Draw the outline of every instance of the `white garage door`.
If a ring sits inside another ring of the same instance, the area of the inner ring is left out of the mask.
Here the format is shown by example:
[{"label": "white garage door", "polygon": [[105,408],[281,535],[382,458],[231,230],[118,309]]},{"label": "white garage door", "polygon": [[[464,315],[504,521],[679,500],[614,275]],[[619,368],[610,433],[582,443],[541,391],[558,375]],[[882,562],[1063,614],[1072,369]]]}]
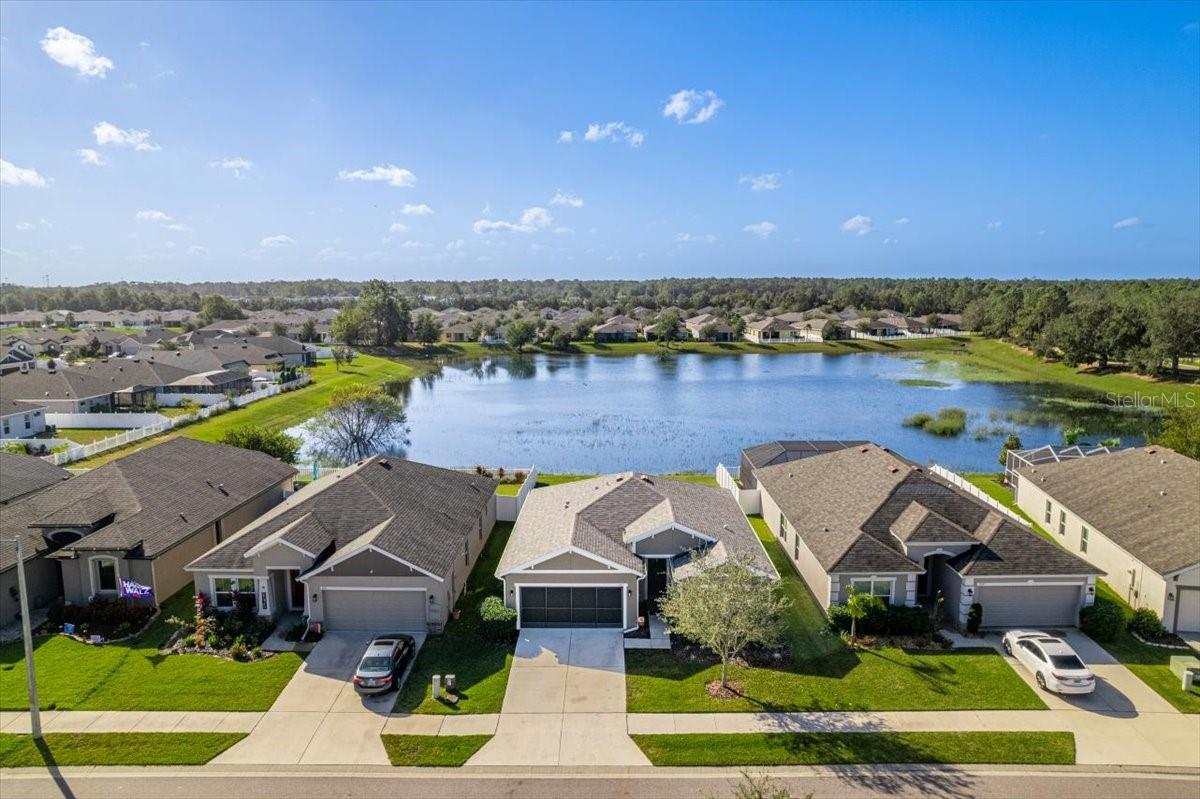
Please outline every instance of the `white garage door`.
[{"label": "white garage door", "polygon": [[359,591],[326,589],[322,592],[324,604],[324,625],[331,630],[384,630],[397,632],[426,630],[425,591],[385,591],[381,590]]},{"label": "white garage door", "polygon": [[1176,632],[1200,632],[1200,588],[1178,588],[1177,597],[1178,602],[1176,628]]},{"label": "white garage door", "polygon": [[1082,585],[1058,586],[1047,585],[1009,586],[984,586],[977,587],[976,600],[983,606],[983,627],[1012,627],[1033,626],[1044,627],[1077,625]]}]

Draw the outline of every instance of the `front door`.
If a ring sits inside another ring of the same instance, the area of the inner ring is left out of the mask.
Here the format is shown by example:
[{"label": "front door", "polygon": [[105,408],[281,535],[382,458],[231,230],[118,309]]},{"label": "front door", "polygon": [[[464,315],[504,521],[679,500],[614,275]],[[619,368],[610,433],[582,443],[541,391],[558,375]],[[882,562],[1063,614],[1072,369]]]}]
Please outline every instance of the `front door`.
[{"label": "front door", "polygon": [[292,610],[302,610],[304,607],[305,585],[297,579],[300,573],[298,570],[288,570],[287,574],[289,585],[289,608]]},{"label": "front door", "polygon": [[666,593],[668,581],[668,561],[664,558],[652,558],[646,560],[647,572],[647,587],[649,611],[653,613],[657,612],[659,599]]}]

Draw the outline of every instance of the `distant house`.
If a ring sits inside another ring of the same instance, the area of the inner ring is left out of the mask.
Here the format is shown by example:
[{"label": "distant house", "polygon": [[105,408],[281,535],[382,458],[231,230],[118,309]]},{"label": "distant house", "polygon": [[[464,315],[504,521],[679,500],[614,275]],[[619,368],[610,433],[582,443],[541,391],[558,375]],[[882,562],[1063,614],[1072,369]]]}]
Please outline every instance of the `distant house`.
[{"label": "distant house", "polygon": [[685,326],[691,338],[699,340],[705,338],[702,333],[707,326],[711,325],[713,331],[708,340],[723,342],[733,340],[733,328],[721,318],[709,313],[703,313],[685,320]]},{"label": "distant house", "polygon": [[29,495],[62,482],[71,477],[71,473],[40,458],[26,455],[16,454],[0,451],[0,506],[5,505]]},{"label": "distant house", "polygon": [[610,317],[604,322],[592,328],[593,339],[597,343],[632,342],[637,340],[640,327],[640,323],[630,317],[617,315]]},{"label": "distant house", "polygon": [[34,332],[26,332],[19,334],[10,334],[4,338],[4,343],[11,347],[17,348],[34,355],[57,356],[62,353],[64,341],[71,336],[56,333]]},{"label": "distant house", "polygon": [[0,374],[24,369],[33,368],[35,356],[25,349],[4,344],[0,344]]},{"label": "distant house", "polygon": [[485,546],[495,522],[495,482],[480,476],[383,456],[373,456],[312,484],[187,564],[197,592],[208,595],[219,610],[232,608],[234,590],[246,595],[260,615],[273,616],[293,610],[331,630],[441,631],[465,586],[469,572]]},{"label": "distant house", "polygon": [[10,621],[15,610],[9,588],[16,584],[14,536],[22,536],[30,595],[35,606],[46,605],[60,596],[69,602],[84,603],[96,596],[117,596],[119,577],[152,587],[155,601],[160,603],[192,581],[183,566],[282,500],[291,487],[295,469],[259,452],[180,437],[133,453],[0,508],[0,618]]},{"label": "distant house", "polygon": [[[874,594],[889,604],[911,606],[932,603],[940,593],[949,619],[964,626],[972,604],[982,605],[984,626],[1075,626],[1081,608],[1093,603],[1099,569],[934,474],[873,443],[829,449],[829,442],[814,442],[811,454],[752,469],[764,519],[822,607],[844,603],[851,590]],[[785,450],[801,452],[794,441]],[[760,455],[747,450],[751,462]]]},{"label": "distant house", "polygon": [[770,316],[750,322],[746,326],[744,338],[755,343],[791,343],[807,341],[821,341],[820,328],[814,331],[807,327],[804,321],[787,321],[780,317],[774,316]]},{"label": "distant house", "polygon": [[63,344],[63,350],[73,356],[94,355],[105,356],[134,354],[142,348],[137,340],[129,335],[106,330],[85,331],[71,336]]},{"label": "distant house", "polygon": [[457,322],[444,327],[443,334],[447,341],[453,343],[463,343],[473,341],[472,333],[475,324],[471,322]]},{"label": "distant house", "polygon": [[1107,583],[1133,607],[1153,609],[1170,632],[1200,632],[1200,463],[1160,445],[1112,451],[1098,450],[1072,458],[1043,460],[1010,453],[1008,474],[1015,476],[1014,494],[1018,505],[1066,547],[1105,573]]},{"label": "distant house", "polygon": [[645,603],[656,603],[673,581],[686,579],[697,571],[694,557],[700,552],[718,561],[745,557],[752,569],[775,580],[779,576],[735,500],[722,489],[667,478],[627,472],[537,489],[529,492],[494,575],[501,580],[506,604],[518,611],[517,627],[610,627],[633,630]]},{"label": "distant house", "polygon": [[47,409],[45,405],[34,401],[17,401],[3,395],[0,399],[0,438],[22,439],[35,438],[44,434],[46,430],[45,416]]}]

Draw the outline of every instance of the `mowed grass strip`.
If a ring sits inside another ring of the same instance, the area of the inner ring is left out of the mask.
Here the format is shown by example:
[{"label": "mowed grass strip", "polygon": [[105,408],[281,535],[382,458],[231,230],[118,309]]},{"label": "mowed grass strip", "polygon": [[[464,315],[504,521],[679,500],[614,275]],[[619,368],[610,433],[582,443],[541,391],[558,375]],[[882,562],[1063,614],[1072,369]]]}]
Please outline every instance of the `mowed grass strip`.
[{"label": "mowed grass strip", "polygon": [[654,766],[758,766],[848,764],[1007,764],[1072,765],[1076,762],[1074,733],[1065,732],[832,732],[825,733],[669,734],[631,736]]},{"label": "mowed grass strip", "polygon": [[864,710],[1045,709],[1044,703],[992,648],[968,648],[945,650],[907,650],[890,647],[853,651],[826,629],[824,613],[760,516],[751,516],[750,521],[781,576],[779,589],[792,603],[784,617],[784,633],[793,653],[792,663],[775,667],[730,667],[730,679],[741,687],[741,696],[719,700],[708,695],[704,685],[720,678],[720,663],[690,662],[668,650],[630,650],[626,652],[627,711],[632,712],[728,712]]},{"label": "mowed grass strip", "polygon": [[0,768],[72,766],[124,766],[203,765],[245,737],[246,733],[48,733],[40,746],[30,735],[0,734]]},{"label": "mowed grass strip", "polygon": [[464,765],[469,758],[491,739],[491,735],[439,736],[426,735],[381,735],[383,744],[392,766],[427,767],[456,767]]},{"label": "mowed grass strip", "polygon": [[[512,645],[495,643],[484,639],[480,633],[479,604],[489,595],[500,595],[501,586],[494,573],[512,529],[512,523],[497,522],[473,568],[463,594],[456,606],[461,609],[461,618],[448,620],[443,634],[429,636],[418,654],[410,675],[397,696],[395,711],[428,714],[463,714],[498,713],[501,707],[512,662]],[[451,705],[432,699],[431,680],[433,674],[455,673],[460,702]]]},{"label": "mowed grass strip", "polygon": [[[176,629],[165,620],[173,616],[188,618],[193,614],[193,594],[190,585],[167,600],[158,619],[142,636],[129,642],[91,646],[60,635],[36,638],[34,655],[40,703],[43,709],[74,710],[144,710],[267,711],[302,661],[295,653],[281,653],[257,662],[240,663],[202,654],[159,654],[159,649]],[[0,646],[0,710],[23,710],[28,708],[23,649],[20,641]]]}]

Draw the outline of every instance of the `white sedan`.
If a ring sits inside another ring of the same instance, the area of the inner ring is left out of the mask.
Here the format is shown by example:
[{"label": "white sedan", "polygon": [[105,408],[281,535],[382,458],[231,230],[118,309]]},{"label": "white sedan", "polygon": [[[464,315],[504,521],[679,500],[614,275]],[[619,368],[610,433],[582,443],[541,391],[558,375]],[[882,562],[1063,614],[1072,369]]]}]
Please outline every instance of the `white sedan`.
[{"label": "white sedan", "polygon": [[1095,677],[1069,645],[1061,639],[1042,632],[1017,630],[1006,633],[1003,638],[1003,647],[1006,653],[1014,657],[1034,674],[1036,682],[1042,689],[1062,694],[1091,694],[1095,689]]}]

